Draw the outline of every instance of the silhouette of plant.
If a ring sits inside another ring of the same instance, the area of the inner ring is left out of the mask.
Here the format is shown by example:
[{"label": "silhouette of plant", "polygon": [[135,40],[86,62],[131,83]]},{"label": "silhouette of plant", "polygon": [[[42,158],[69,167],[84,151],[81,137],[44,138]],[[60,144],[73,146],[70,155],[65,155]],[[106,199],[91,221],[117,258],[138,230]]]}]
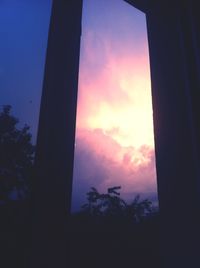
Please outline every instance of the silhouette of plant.
[{"label": "silhouette of plant", "polygon": [[11,106],[5,105],[0,115],[0,200],[8,200],[11,192],[14,191],[18,194],[17,198],[22,199],[28,197],[30,193],[30,188],[33,171],[33,163],[35,148],[31,142],[31,135],[29,132],[29,126],[25,125],[20,129],[18,127],[17,129],[18,119],[11,114]]},{"label": "silhouette of plant", "polygon": [[141,222],[146,216],[150,214],[153,210],[152,202],[147,199],[141,200],[139,195],[136,196],[133,201],[129,204],[123,200],[120,196],[120,192],[116,191],[121,189],[121,186],[115,186],[117,187],[108,188],[107,193],[103,194],[99,193],[97,189],[91,186],[91,190],[87,194],[87,198],[88,202],[82,206],[82,212],[86,214],[91,216],[110,217],[114,217],[123,218],[129,221],[134,223]]},{"label": "silhouette of plant", "polygon": [[152,202],[149,200],[148,199],[140,200],[140,195],[137,195],[134,199],[130,204],[128,204],[126,208],[128,217],[130,217],[131,220],[135,222],[141,222],[141,220],[154,211],[153,210]]}]

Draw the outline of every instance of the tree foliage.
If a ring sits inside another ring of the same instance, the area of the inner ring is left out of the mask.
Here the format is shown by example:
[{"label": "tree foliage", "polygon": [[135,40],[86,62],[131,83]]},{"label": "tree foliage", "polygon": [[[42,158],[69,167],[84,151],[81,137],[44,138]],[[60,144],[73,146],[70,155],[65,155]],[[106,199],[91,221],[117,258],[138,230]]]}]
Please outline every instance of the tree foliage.
[{"label": "tree foliage", "polygon": [[107,188],[107,193],[103,194],[99,193],[97,189],[91,186],[91,190],[87,194],[87,198],[88,202],[82,206],[82,211],[88,215],[98,217],[106,217],[123,218],[131,222],[135,223],[140,222],[149,214],[153,212],[153,208],[151,200],[145,199],[141,200],[139,195],[136,196],[130,204],[129,204],[120,197],[120,192],[116,191],[121,189],[120,185],[115,187]]},{"label": "tree foliage", "polygon": [[17,124],[19,123],[18,119],[11,114],[11,106],[7,105],[3,107],[2,111],[0,114],[0,200],[8,200],[11,192],[14,191],[18,194],[18,199],[26,198],[30,192],[30,187],[33,170],[33,163],[35,148],[31,142],[31,135],[28,130],[30,129],[28,125],[24,125],[21,129],[17,128]]}]

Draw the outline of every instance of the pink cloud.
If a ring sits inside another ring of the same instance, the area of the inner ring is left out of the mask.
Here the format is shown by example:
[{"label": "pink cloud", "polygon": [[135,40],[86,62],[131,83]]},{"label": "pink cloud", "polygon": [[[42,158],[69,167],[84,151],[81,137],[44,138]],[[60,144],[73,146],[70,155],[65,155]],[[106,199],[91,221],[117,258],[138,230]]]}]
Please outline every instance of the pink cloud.
[{"label": "pink cloud", "polygon": [[[148,54],[147,42],[141,45],[140,53],[136,53],[129,48],[124,47],[121,45],[123,48],[120,54],[113,51],[112,46],[112,41],[109,37],[101,36],[99,37],[97,33],[86,31],[83,41],[80,64],[79,84],[78,105],[77,125],[83,127],[86,123],[88,115],[97,113],[102,102],[107,103],[113,107],[120,107],[129,105],[133,105],[133,100],[130,100],[130,97],[126,90],[124,90],[122,83],[131,79],[131,85],[126,85],[131,87],[130,91],[138,90],[138,81],[140,81],[140,91],[144,86],[146,91],[146,82],[141,82],[142,81],[150,81]],[[95,40],[99,40],[99,43]]]},{"label": "pink cloud", "polygon": [[[146,194],[154,192],[156,196],[157,183],[156,182],[156,174],[154,154],[154,149],[147,146],[144,146],[137,150],[133,147],[123,147],[107,135],[103,133],[103,130],[99,129],[97,130],[78,130],[76,140],[76,144],[74,166],[74,186],[73,203],[80,196],[84,197],[86,192],[88,191],[90,187],[96,187],[100,191],[104,191],[109,187],[118,185],[122,185],[122,191],[124,194],[137,193]],[[137,161],[137,157],[141,160],[143,161]]]},{"label": "pink cloud", "polygon": [[[123,193],[156,193],[157,188],[154,150],[153,145],[149,145],[135,146],[141,143],[140,137],[145,138],[151,144],[145,134],[150,132],[145,128],[141,128],[142,122],[147,125],[151,124],[151,99],[148,99],[150,90],[150,75],[147,37],[138,38],[138,33],[135,29],[133,32],[134,37],[128,37],[128,33],[124,34],[125,40],[121,40],[116,34],[112,34],[115,28],[97,31],[93,27],[84,29],[82,37],[80,65],[78,102],[77,117],[76,142],[74,166],[74,175],[73,202],[80,201],[80,196],[84,196],[91,186],[97,187],[100,191],[104,191],[109,187],[121,184]],[[124,16],[120,27],[124,30],[127,29],[127,16]],[[150,116],[147,120],[145,116],[146,111]],[[136,128],[128,128],[132,123]],[[130,109],[126,107],[136,107],[137,109]],[[130,123],[124,124],[125,120]],[[112,115],[116,116],[115,121]],[[151,127],[147,128],[151,132]],[[133,144],[137,140],[138,144]]]}]

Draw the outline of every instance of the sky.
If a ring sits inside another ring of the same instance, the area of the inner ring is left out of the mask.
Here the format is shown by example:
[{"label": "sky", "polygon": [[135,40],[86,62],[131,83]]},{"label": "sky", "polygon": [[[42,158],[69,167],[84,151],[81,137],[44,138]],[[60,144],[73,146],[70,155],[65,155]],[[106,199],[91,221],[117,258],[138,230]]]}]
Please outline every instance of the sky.
[{"label": "sky", "polygon": [[31,127],[31,131],[33,135],[33,141],[36,142],[37,130],[39,116],[40,98],[41,100],[42,87],[45,59],[46,50],[51,8],[51,0],[0,0],[0,35],[1,39],[0,44],[0,108],[6,104],[12,105],[14,115],[19,118],[22,125],[26,123]]},{"label": "sky", "polygon": [[[157,202],[157,192],[154,147],[149,60],[145,15],[128,4],[121,0],[84,0],[83,11],[78,98],[76,136],[73,183],[72,211],[78,210],[85,201],[85,195],[93,185],[100,191],[105,191],[107,187],[120,185],[122,194],[127,199],[132,199],[134,195],[141,192],[141,196],[149,196]],[[21,124],[27,123],[33,136],[33,143],[36,142],[43,77],[48,34],[52,0],[0,0],[0,108],[6,104],[12,105],[14,115],[20,120]]]},{"label": "sky", "polygon": [[157,198],[156,171],[155,164],[152,103],[148,46],[145,14],[123,1],[119,0],[85,0],[83,7],[82,32],[80,60],[78,101],[76,131],[73,187],[72,210],[77,210],[84,201],[90,187],[95,187],[101,192],[105,192],[108,187],[121,186],[121,192],[123,197],[128,200],[132,200],[137,193],[144,197],[148,196],[156,202]]}]

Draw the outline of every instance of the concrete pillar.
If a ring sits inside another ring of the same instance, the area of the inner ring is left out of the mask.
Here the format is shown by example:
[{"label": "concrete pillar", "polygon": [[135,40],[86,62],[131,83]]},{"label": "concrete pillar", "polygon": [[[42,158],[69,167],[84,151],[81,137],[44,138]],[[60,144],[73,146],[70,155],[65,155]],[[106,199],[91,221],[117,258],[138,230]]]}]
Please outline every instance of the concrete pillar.
[{"label": "concrete pillar", "polygon": [[49,33],[42,97],[41,104],[36,157],[36,173],[33,206],[34,210],[33,221],[33,252],[31,262],[31,267],[38,268],[56,268],[54,267],[64,268],[68,267],[67,236],[66,228],[67,218],[70,209],[72,184],[74,147],[76,114],[79,61],[81,26],[82,0],[54,0],[53,2]]},{"label": "concrete pillar", "polygon": [[[198,41],[193,39],[197,36],[197,25],[200,25],[199,16],[193,12],[197,6],[197,1],[177,1],[170,3],[167,1],[159,1],[155,4],[146,12],[147,19],[150,57],[153,102],[155,142],[156,150],[156,160],[158,184],[158,189],[161,217],[162,258],[164,267],[168,268],[187,267],[199,267],[200,263],[198,250],[200,242],[199,227],[200,199],[199,190],[200,175],[199,164],[199,142],[200,110],[197,104],[200,100],[199,93],[200,85],[198,76],[199,48],[194,49]],[[190,25],[193,21],[194,25]]]},{"label": "concrete pillar", "polygon": [[178,0],[170,1],[148,0],[125,0],[137,8],[146,13],[148,32],[150,59],[153,103],[155,143],[158,186],[158,193],[160,206],[161,220],[161,238],[163,267],[169,268],[186,267],[200,267],[199,253],[198,250],[200,242],[199,225],[200,201],[200,97],[200,19],[197,0]]}]

